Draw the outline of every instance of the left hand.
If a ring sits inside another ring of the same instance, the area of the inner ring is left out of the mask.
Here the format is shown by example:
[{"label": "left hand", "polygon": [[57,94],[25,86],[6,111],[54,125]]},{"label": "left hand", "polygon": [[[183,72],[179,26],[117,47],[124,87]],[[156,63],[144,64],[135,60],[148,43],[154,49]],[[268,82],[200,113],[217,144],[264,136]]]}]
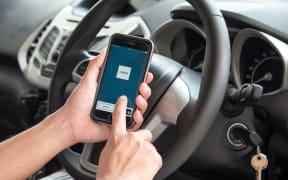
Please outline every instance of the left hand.
[{"label": "left hand", "polygon": [[[102,52],[100,55],[90,62],[85,74],[79,84],[72,93],[66,102],[65,105],[54,114],[51,116],[57,116],[61,119],[65,121],[69,121],[71,133],[73,137],[72,143],[77,143],[81,142],[90,143],[98,142],[106,140],[109,136],[110,132],[110,127],[107,125],[102,123],[98,123],[91,119],[90,115],[92,107],[94,102],[95,94],[98,85],[97,80],[100,70],[103,65],[106,52]],[[139,128],[143,122],[143,118],[142,114],[146,111],[148,105],[147,100],[151,94],[151,90],[148,84],[152,81],[153,77],[152,73],[148,73],[146,80],[146,82],[141,84],[139,88],[140,95],[137,96],[136,99],[137,110],[134,112],[133,117],[135,124],[131,131],[135,130]]]}]

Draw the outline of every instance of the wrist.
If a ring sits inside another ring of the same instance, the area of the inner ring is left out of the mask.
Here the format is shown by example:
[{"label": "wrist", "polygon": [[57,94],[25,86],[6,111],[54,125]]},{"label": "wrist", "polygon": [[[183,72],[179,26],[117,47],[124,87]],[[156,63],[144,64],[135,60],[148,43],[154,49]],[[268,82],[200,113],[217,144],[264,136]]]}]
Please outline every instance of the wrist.
[{"label": "wrist", "polygon": [[48,116],[45,120],[46,121],[47,121],[48,126],[52,126],[50,127],[54,129],[54,132],[52,136],[53,136],[58,139],[58,141],[62,147],[62,149],[64,149],[76,143],[76,142],[70,122],[65,118],[65,117],[61,111],[61,109],[58,110],[58,111]]}]

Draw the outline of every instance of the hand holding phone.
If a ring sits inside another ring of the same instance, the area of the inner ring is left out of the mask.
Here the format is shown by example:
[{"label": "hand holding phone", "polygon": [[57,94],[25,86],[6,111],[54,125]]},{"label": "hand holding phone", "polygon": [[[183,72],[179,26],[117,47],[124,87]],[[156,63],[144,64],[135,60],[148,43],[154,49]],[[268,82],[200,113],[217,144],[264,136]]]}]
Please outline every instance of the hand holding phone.
[{"label": "hand holding phone", "polygon": [[153,52],[153,43],[149,40],[137,37],[124,35],[120,34],[115,34],[111,37],[110,41],[105,59],[105,64],[102,70],[99,81],[99,85],[98,89],[96,93],[94,105],[91,113],[92,119],[106,123],[110,124],[112,123],[111,116],[114,110],[116,101],[120,96],[125,95],[128,99],[128,103],[126,111],[126,117],[127,127],[131,127],[133,124],[133,120],[132,115],[136,108],[135,99],[139,92],[139,86],[144,80],[146,76],[149,66],[152,52]]}]

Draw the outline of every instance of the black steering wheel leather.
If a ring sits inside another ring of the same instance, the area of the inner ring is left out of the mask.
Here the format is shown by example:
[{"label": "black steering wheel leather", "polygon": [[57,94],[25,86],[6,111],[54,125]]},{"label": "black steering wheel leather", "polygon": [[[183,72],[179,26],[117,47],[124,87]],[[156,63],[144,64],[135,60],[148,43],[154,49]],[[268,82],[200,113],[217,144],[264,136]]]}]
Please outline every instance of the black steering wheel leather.
[{"label": "black steering wheel leather", "polygon": [[[163,155],[163,166],[160,170],[155,179],[163,179],[176,170],[190,157],[197,148],[208,132],[218,113],[223,100],[228,80],[230,67],[230,42],[227,27],[220,11],[216,6],[213,0],[187,0],[195,9],[202,21],[206,37],[206,47],[203,71],[201,77],[201,84],[198,82],[200,90],[197,101],[190,101],[180,114],[177,122],[182,128],[179,136],[173,146],[168,149]],[[71,75],[74,68],[80,61],[89,57],[87,49],[90,42],[105,24],[105,23],[114,12],[125,4],[129,0],[103,0],[97,2],[87,15],[79,24],[68,41],[58,62],[50,87],[48,102],[49,113],[53,112],[63,105],[65,100],[64,95],[65,88],[68,83],[73,81]],[[77,179],[95,179],[95,175],[82,168],[80,164],[80,156],[68,149],[59,154],[59,159],[66,169],[70,173]],[[200,76],[193,73],[186,73],[191,70],[185,69],[177,75],[188,81],[194,81],[187,75]],[[152,73],[156,74],[157,68],[153,68],[153,64],[157,66],[157,56],[154,56],[152,63]],[[188,91],[196,91],[191,86]],[[169,80],[173,81],[173,78]]]}]

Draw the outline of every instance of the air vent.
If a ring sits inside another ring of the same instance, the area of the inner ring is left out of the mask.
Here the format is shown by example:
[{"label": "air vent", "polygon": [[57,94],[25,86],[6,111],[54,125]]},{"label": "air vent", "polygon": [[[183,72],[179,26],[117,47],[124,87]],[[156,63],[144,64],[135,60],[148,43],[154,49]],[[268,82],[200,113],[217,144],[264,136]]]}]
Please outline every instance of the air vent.
[{"label": "air vent", "polygon": [[45,39],[42,44],[40,48],[39,53],[46,61],[48,57],[48,56],[53,45],[59,34],[59,30],[55,27],[52,28],[52,29],[45,38]]},{"label": "air vent", "polygon": [[76,72],[77,72],[78,75],[83,76],[85,73],[89,63],[89,61],[86,61],[84,62],[78,67]]},{"label": "air vent", "polygon": [[55,62],[56,63],[62,53],[63,50],[68,40],[71,35],[71,32],[66,32],[64,36],[63,36],[56,49],[52,54],[52,62]]},{"label": "air vent", "polygon": [[36,37],[30,46],[27,52],[27,63],[29,64],[30,61],[36,47],[39,41],[43,34],[46,30],[47,28],[50,24],[52,20],[49,20],[43,27],[37,35]]}]

